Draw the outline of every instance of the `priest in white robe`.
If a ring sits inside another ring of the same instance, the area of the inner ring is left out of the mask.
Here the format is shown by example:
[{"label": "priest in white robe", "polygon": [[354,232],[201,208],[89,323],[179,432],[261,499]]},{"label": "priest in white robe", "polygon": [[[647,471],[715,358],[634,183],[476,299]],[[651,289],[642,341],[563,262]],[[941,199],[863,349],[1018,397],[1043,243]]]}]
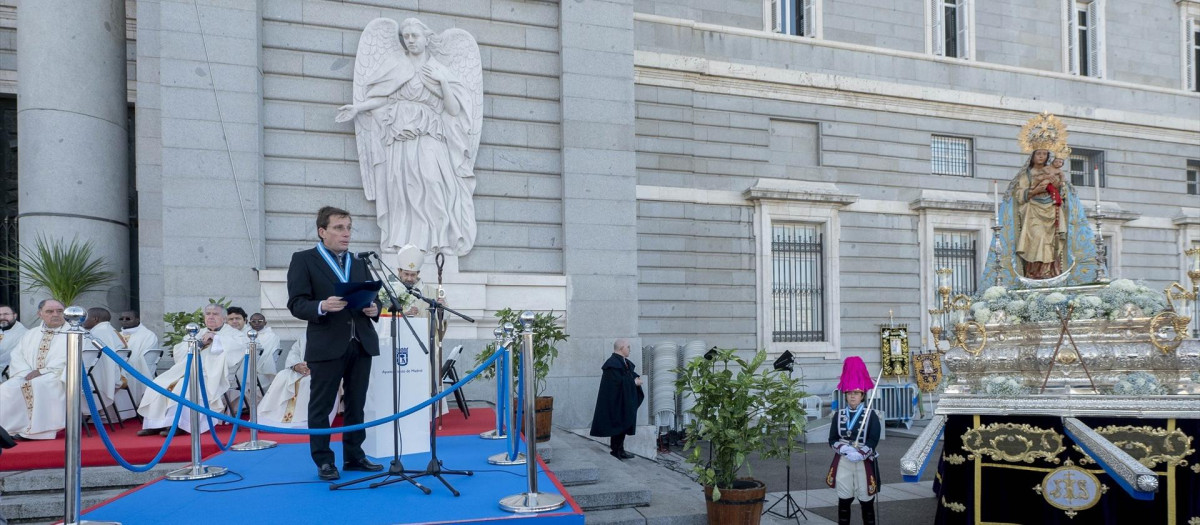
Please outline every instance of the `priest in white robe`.
[{"label": "priest in white robe", "polygon": [[[243,361],[249,340],[241,331],[225,323],[226,311],[220,304],[208,304],[203,311],[205,328],[196,335],[201,349],[199,354],[203,365],[205,389],[211,410],[219,412],[225,409],[224,393],[230,389],[232,373],[241,374]],[[139,405],[138,412],[143,418],[143,429],[137,433],[141,436],[157,434],[165,431],[172,423],[178,403],[150,389],[145,393]],[[156,378],[155,383],[177,394],[186,395],[182,390],[188,351],[187,341],[182,341],[173,348],[174,366]],[[180,418],[180,430],[187,432],[192,431],[188,409],[184,408]],[[210,430],[206,417],[201,415],[199,433]]]},{"label": "priest in white robe", "polygon": [[[308,428],[308,402],[310,394],[310,372],[304,359],[306,340],[303,336],[290,347],[285,365],[276,375],[265,396],[258,406],[258,421],[265,425],[288,428]],[[330,425],[338,411],[339,401],[335,401],[333,410],[329,415]]]},{"label": "priest in white robe", "polygon": [[[149,365],[146,360],[146,355],[149,350],[158,348],[159,338],[155,333],[140,323],[140,312],[133,310],[128,310],[121,313],[119,318],[122,328],[120,335],[126,346],[130,351],[129,361],[137,371],[150,378],[154,378],[156,370]],[[147,387],[130,374],[123,372],[124,380],[129,387],[135,403],[139,403],[142,398]]]},{"label": "priest in white robe", "polygon": [[[420,279],[420,273],[424,260],[425,255],[419,248],[410,244],[403,247],[397,254],[398,276],[404,286],[396,286],[400,301],[404,308],[404,315],[410,317],[427,317],[428,303],[407,292],[407,288],[417,288],[422,296],[431,299],[438,298],[438,288],[436,284],[423,284]],[[444,295],[440,299],[445,305],[449,305]]]},{"label": "priest in white robe", "polygon": [[[93,387],[99,392],[98,409],[102,411],[107,410],[112,413],[111,407],[117,402],[116,394],[122,380],[121,369],[113,359],[97,351],[92,343],[84,342],[84,366],[93,364],[91,380],[94,381]],[[105,308],[94,307],[88,309],[83,326],[92,336],[115,352],[125,349],[125,344],[111,324],[111,313]],[[119,408],[126,410],[132,410],[127,397]]]},{"label": "priest in white robe", "polygon": [[271,384],[278,370],[275,357],[279,351],[281,342],[280,338],[267,323],[264,315],[260,313],[255,313],[249,317],[249,326],[258,333],[256,340],[259,351],[257,362],[257,372],[260,383],[265,390]]},{"label": "priest in white robe", "polygon": [[53,299],[45,299],[38,304],[38,315],[43,325],[26,332],[13,352],[10,367],[10,379],[0,384],[0,426],[17,438],[43,440],[54,439],[58,431],[65,428],[65,400],[66,344],[64,308],[61,302]]},{"label": "priest in white robe", "polygon": [[0,305],[0,373],[9,366],[12,351],[17,345],[27,329],[24,325],[17,320],[16,314],[12,307],[7,305]]}]

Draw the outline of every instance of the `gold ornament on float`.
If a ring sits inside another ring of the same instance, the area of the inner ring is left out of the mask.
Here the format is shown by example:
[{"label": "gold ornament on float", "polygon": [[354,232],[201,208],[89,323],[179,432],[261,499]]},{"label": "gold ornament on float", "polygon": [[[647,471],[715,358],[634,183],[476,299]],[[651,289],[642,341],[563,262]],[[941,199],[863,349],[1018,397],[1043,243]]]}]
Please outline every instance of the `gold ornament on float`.
[{"label": "gold ornament on float", "polygon": [[1067,144],[1068,133],[1065,125],[1054,115],[1046,111],[1030,119],[1021,129],[1017,138],[1023,153],[1030,153],[1040,149],[1052,152],[1056,158],[1068,158],[1071,151]]}]

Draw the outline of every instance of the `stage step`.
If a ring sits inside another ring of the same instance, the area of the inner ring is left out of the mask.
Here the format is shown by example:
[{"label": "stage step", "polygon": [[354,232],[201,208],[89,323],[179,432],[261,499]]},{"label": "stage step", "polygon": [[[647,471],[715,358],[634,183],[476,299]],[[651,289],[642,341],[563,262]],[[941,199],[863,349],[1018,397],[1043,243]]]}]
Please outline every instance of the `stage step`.
[{"label": "stage step", "polygon": [[[64,496],[60,487],[59,491],[24,494],[10,494],[6,492],[0,504],[0,513],[7,518],[10,523],[46,522],[63,519]],[[84,490],[81,495],[82,507],[85,508],[101,503],[118,495],[129,489],[123,488],[94,489]]]},{"label": "stage step", "polygon": [[[0,479],[0,490],[3,494],[0,504],[0,513],[12,523],[42,523],[63,519],[63,499],[64,469],[41,469],[4,474]],[[117,466],[83,468],[81,481],[83,487],[82,500],[83,508],[102,502],[127,490],[163,476],[166,472],[181,467],[183,463],[163,463],[145,473],[134,473]]]},{"label": "stage step", "polygon": [[617,471],[609,470],[602,472],[600,481],[595,483],[573,487],[568,491],[583,510],[589,513],[596,510],[619,509],[619,508],[649,506],[651,501],[651,491],[645,487],[641,482],[626,474]]}]

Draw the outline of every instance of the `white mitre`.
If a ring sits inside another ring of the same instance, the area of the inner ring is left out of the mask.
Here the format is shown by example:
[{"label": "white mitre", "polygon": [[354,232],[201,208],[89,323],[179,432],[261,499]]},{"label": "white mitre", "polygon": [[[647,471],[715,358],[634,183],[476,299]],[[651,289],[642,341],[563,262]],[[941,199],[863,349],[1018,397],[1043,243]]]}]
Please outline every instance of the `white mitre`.
[{"label": "white mitre", "polygon": [[397,254],[397,259],[398,269],[402,271],[410,271],[419,272],[424,260],[424,253],[417,247],[411,244],[407,244],[401,248]]}]

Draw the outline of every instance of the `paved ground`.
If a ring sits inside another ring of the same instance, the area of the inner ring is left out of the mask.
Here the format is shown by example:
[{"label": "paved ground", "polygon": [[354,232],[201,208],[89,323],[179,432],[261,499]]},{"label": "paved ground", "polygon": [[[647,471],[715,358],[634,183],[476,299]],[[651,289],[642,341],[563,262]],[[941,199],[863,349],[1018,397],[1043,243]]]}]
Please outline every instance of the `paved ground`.
[{"label": "paved ground", "polygon": [[[906,430],[901,427],[888,427],[885,439],[880,442],[879,450],[881,459],[880,470],[884,487],[879,496],[879,524],[902,523],[910,525],[933,523],[936,510],[936,501],[931,491],[935,464],[931,463],[920,483],[905,483],[901,480],[899,461],[922,428],[914,424],[913,430]],[[836,494],[825,485],[824,479],[832,458],[832,451],[824,443],[811,443],[807,452],[798,450],[792,455],[791,476],[791,494],[803,511],[803,517],[799,512],[794,519],[766,516],[763,523],[785,523],[798,521],[808,523],[836,523]],[[750,468],[746,474],[766,483],[768,487],[767,508],[785,494],[788,468],[786,459],[763,460],[758,458],[750,460]],[[637,462],[635,468],[645,470],[642,475],[631,473],[634,478],[651,479],[662,475],[661,470],[687,471],[688,466],[682,460],[680,447],[672,447],[670,453],[658,455],[657,462],[645,461]],[[852,523],[862,523],[856,503]],[[784,502],[774,508],[786,513]],[[940,455],[940,443],[933,453],[935,458]],[[697,484],[693,491],[701,491]],[[662,495],[656,494],[656,502]]]}]

